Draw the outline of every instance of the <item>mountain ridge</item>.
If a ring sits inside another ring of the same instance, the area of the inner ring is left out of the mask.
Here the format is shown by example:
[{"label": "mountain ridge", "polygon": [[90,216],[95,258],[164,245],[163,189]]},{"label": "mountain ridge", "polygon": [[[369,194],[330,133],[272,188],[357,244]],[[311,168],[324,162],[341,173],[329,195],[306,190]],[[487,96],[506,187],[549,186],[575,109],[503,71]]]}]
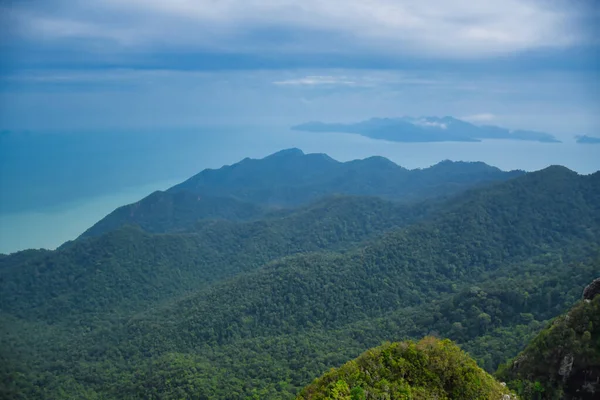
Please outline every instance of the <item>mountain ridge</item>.
[{"label": "mountain ridge", "polygon": [[427,168],[408,170],[383,157],[377,156],[345,162],[339,162],[324,154],[306,154],[299,149],[293,148],[277,152],[261,159],[245,159],[237,163],[216,169],[206,169],[183,182],[162,192],[156,192],[137,202],[117,209],[83,233],[81,237],[95,236],[125,224],[137,224],[151,232],[158,233],[189,229],[193,222],[200,219],[221,218],[235,220],[250,220],[261,217],[269,210],[302,206],[322,197],[335,194],[376,196],[405,202],[452,195],[470,187],[504,180],[523,175],[524,171],[504,171],[483,163],[444,161]]}]

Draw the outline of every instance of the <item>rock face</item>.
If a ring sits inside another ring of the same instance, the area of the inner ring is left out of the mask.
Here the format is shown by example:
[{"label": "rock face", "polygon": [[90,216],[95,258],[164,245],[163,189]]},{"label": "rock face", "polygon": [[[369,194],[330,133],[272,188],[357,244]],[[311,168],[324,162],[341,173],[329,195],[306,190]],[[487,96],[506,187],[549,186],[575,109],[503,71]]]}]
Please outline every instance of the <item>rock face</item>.
[{"label": "rock face", "polygon": [[585,291],[584,300],[579,302],[566,313],[558,317],[533,339],[523,352],[513,360],[500,368],[497,377],[518,390],[519,398],[526,400],[549,400],[553,399],[572,400],[600,400],[600,295],[595,296],[600,291],[600,279],[596,279]]},{"label": "rock face", "polygon": [[597,278],[589,285],[584,289],[583,294],[583,298],[586,300],[592,300],[596,295],[600,294],[600,278]]},{"label": "rock face", "polygon": [[574,359],[574,358],[573,354],[567,354],[563,359],[560,366],[558,373],[559,375],[563,376],[563,382],[566,382],[570,374],[573,367]]}]

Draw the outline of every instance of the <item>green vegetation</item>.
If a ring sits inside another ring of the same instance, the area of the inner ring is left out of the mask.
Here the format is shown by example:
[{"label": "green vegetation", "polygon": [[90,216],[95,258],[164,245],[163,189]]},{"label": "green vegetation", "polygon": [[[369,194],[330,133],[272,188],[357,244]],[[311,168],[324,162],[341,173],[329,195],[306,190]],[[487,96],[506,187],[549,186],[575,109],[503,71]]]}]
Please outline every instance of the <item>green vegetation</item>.
[{"label": "green vegetation", "polygon": [[254,222],[209,221],[197,224],[195,231],[178,234],[150,234],[135,227],[125,227],[98,237],[87,238],[66,244],[54,252],[21,252],[0,258],[0,307],[22,318],[55,322],[74,319],[81,323],[108,317],[107,314],[128,314],[146,309],[152,305],[199,290],[219,281],[257,268],[277,258],[293,254],[330,249],[342,249],[391,229],[407,225],[425,216],[433,206],[424,204],[413,207],[396,204],[376,198],[332,197],[291,213],[287,212]]},{"label": "green vegetation", "polygon": [[590,400],[597,398],[600,387],[600,294],[591,301],[585,300],[580,302],[567,313],[557,318],[546,328],[540,332],[516,358],[501,366],[496,375],[505,380],[521,394],[524,399],[539,400],[543,399]]},{"label": "green vegetation", "polygon": [[469,357],[449,340],[441,341],[430,336],[416,343],[412,341],[388,344],[369,350],[356,359],[347,363],[338,369],[333,369],[302,390],[297,400],[363,400],[369,398],[413,399],[418,400],[441,399],[501,400],[505,394],[510,396],[510,391],[477,366],[476,362]]},{"label": "green vegetation", "polygon": [[[0,257],[0,394],[6,398],[81,399],[143,398],[166,399],[292,399],[316,377],[382,343],[433,335],[453,339],[489,373],[520,351],[548,322],[580,300],[582,287],[598,276],[600,257],[600,173],[582,177],[562,167],[555,167],[449,196],[416,203],[396,203],[380,198],[333,196],[301,208],[273,210],[247,220],[186,220],[184,231],[171,230],[172,215],[164,218],[167,233],[153,233],[131,225],[65,244],[56,251],[28,251]],[[456,176],[462,164],[442,163],[432,168],[437,176]],[[442,353],[460,358],[463,354],[441,341]],[[215,170],[203,177],[205,184],[214,173],[216,182],[228,183]],[[233,183],[241,173],[233,166],[226,170]],[[252,185],[267,185],[257,171]],[[265,166],[256,160],[248,160],[250,170]],[[305,156],[293,155],[294,163],[307,163]],[[236,208],[249,198],[235,199]],[[335,162],[318,155],[319,162]],[[428,383],[417,387],[434,390]]]}]

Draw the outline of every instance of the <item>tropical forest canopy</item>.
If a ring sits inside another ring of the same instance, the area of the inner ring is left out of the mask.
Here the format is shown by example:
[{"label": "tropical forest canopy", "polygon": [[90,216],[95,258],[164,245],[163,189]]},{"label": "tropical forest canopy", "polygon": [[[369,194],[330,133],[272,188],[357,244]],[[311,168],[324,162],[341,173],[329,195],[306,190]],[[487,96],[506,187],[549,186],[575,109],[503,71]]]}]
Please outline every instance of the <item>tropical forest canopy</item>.
[{"label": "tropical forest canopy", "polygon": [[[532,173],[502,171],[481,163],[443,162],[427,169],[407,170],[381,157],[342,163],[321,154],[304,154],[295,148],[258,160],[248,160],[216,170],[205,170],[181,184],[114,211],[78,238],[53,251],[31,250],[0,256],[0,397],[11,399],[183,399],[250,399],[335,398],[368,399],[367,393],[389,393],[395,398],[427,398],[432,392],[441,399],[486,398],[515,393],[524,399],[580,398],[590,372],[598,371],[598,298],[581,302],[582,289],[600,274],[600,173],[584,176],[557,165]],[[556,378],[566,355],[573,355],[572,380]],[[558,317],[573,307],[572,318]],[[552,351],[572,347],[567,354]]]}]

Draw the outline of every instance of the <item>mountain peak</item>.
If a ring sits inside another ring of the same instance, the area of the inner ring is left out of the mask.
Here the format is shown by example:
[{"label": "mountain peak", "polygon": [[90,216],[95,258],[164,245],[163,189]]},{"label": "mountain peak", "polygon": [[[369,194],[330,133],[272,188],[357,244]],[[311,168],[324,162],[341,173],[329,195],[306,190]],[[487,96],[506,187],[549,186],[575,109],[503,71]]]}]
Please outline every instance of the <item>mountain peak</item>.
[{"label": "mountain peak", "polygon": [[292,157],[302,156],[306,154],[300,149],[298,148],[287,148],[289,149],[284,149],[276,152],[264,158],[267,159],[271,158]]},{"label": "mountain peak", "polygon": [[364,159],[361,159],[350,161],[349,164],[358,165],[362,167],[372,167],[382,169],[388,169],[400,171],[406,171],[408,170],[402,167],[390,160],[384,157],[380,156],[371,156]]},{"label": "mountain peak", "polygon": [[445,159],[429,167],[431,169],[445,169],[447,170],[451,168],[457,169],[461,168],[467,170],[487,170],[500,172],[501,170],[499,168],[492,166],[480,161],[456,161]]},{"label": "mountain peak", "polygon": [[[509,389],[502,385],[491,376],[477,366],[476,362],[450,340],[441,340],[431,337],[427,337],[418,342],[411,341],[390,343],[371,349],[337,369],[332,369],[303,389],[296,400],[312,400],[328,398],[350,398],[365,399],[365,392],[374,398],[389,398],[389,393],[418,393],[420,398],[456,398],[457,393],[461,394],[460,398],[479,399],[513,399]],[[346,397],[338,397],[339,393],[346,394]],[[430,379],[435,375],[438,379]]]},{"label": "mountain peak", "polygon": [[535,172],[538,172],[536,173],[551,174],[558,174],[572,176],[576,176],[579,174],[578,173],[564,166],[560,165],[551,165],[541,170]]}]

